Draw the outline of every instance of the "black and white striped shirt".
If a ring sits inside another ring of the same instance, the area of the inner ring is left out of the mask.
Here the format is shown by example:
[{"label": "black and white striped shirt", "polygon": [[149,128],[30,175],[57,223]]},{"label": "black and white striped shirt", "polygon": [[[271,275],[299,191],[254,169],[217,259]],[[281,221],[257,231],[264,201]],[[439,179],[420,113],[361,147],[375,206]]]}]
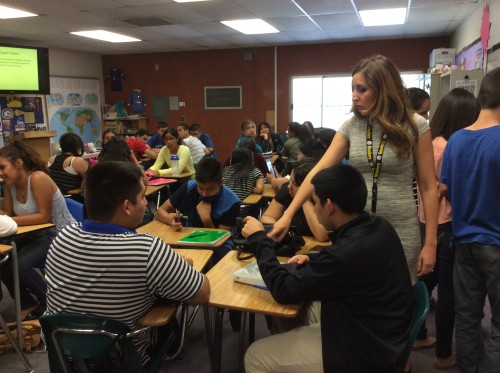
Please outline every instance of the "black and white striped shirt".
[{"label": "black and white striped shirt", "polygon": [[[140,328],[136,320],[149,310],[157,298],[164,298],[174,300],[189,300],[197,294],[203,285],[203,276],[194,269],[159,238],[146,234],[136,234],[125,229],[120,233],[97,233],[84,230],[79,223],[64,228],[54,240],[49,250],[46,263],[48,288],[47,297],[47,313],[66,312],[81,313],[110,318],[119,321],[132,331]],[[150,359],[145,352],[151,342],[151,333],[147,332],[133,340],[144,364]]]}]

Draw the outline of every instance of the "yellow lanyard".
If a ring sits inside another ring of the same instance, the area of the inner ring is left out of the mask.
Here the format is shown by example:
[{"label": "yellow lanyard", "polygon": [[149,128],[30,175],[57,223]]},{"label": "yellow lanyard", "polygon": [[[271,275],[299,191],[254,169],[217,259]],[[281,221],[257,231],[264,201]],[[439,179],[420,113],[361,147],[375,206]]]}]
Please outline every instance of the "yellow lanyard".
[{"label": "yellow lanyard", "polygon": [[375,162],[373,159],[373,129],[369,120],[367,123],[366,141],[367,155],[368,162],[373,174],[372,197],[372,201],[371,212],[376,213],[377,195],[378,190],[377,187],[378,179],[381,171],[383,154],[385,147],[387,136],[385,133],[383,133],[376,157]]}]

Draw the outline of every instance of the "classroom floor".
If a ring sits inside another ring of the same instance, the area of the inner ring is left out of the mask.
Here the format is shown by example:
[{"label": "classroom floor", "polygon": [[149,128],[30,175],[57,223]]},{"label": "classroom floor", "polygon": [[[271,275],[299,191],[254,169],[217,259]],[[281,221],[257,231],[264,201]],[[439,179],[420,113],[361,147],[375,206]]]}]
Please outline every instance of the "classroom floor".
[{"label": "classroom floor", "polygon": [[[209,373],[210,369],[204,324],[203,313],[201,309],[197,314],[191,327],[187,333],[185,347],[180,357],[170,362],[165,362],[160,372],[179,373],[189,373],[194,372]],[[222,373],[238,373],[237,362],[238,332],[233,331],[230,326],[228,312],[224,317],[222,367]],[[434,357],[434,349],[412,353],[411,359],[412,363],[412,373],[440,372],[432,368],[432,361]],[[0,356],[0,373],[23,372],[24,368],[15,352]],[[49,373],[47,353],[28,353],[26,355],[36,373]],[[0,304],[0,311],[6,320],[13,320],[13,302],[4,286],[3,290],[4,298]],[[256,315],[256,339],[269,335],[264,316]],[[485,307],[485,317],[483,321],[483,330],[486,336],[489,332],[491,315],[488,302]],[[428,317],[427,326],[429,330],[429,335],[435,335],[434,311],[431,311]],[[446,370],[451,373],[459,372],[457,368]]]}]

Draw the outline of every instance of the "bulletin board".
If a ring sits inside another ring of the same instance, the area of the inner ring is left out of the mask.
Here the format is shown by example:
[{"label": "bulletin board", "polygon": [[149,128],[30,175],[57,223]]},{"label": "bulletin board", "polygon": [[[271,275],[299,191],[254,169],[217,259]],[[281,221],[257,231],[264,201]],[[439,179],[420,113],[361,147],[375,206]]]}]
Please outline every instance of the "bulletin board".
[{"label": "bulletin board", "polygon": [[490,48],[487,52],[487,56],[486,73],[496,68],[500,67],[500,43],[499,43]]},{"label": "bulletin board", "polygon": [[477,39],[477,40],[461,50],[456,56],[455,63],[459,69],[464,70],[474,70],[483,69],[483,53],[482,48],[481,39]]},{"label": "bulletin board", "polygon": [[54,142],[59,142],[59,138],[65,133],[74,133],[81,137],[84,143],[96,143],[100,137],[102,132],[101,127],[101,112],[99,80],[96,78],[62,77],[50,76],[51,95],[46,96],[47,102],[47,108],[50,130],[56,131],[57,135],[53,139]]},{"label": "bulletin board", "polygon": [[1,121],[0,132],[0,148],[10,142],[14,136],[26,131],[47,130],[47,125],[45,121],[47,117],[45,110],[45,103],[44,96],[38,95],[19,95],[14,94],[8,95],[0,96],[0,117]]}]

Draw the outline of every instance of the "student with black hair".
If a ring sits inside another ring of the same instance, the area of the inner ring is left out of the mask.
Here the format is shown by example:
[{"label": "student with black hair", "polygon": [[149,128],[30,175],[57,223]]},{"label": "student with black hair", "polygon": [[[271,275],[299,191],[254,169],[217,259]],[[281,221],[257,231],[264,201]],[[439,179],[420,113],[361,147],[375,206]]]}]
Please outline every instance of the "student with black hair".
[{"label": "student with black hair", "polygon": [[[230,165],[224,167],[223,172],[223,183],[237,195],[241,202],[251,194],[262,194],[264,189],[264,177],[260,170],[254,166],[252,152],[246,148],[238,148],[232,152]],[[250,214],[251,206],[242,206],[239,214],[243,217]]]},{"label": "student with black hair", "polygon": [[255,139],[256,144],[260,145],[264,153],[271,152],[277,153],[281,153],[284,145],[283,141],[280,136],[272,131],[271,126],[267,121],[261,121],[258,126],[257,131],[258,134]]},{"label": "student with black hair", "polygon": [[[305,158],[297,162],[295,162],[289,178],[291,179],[281,178],[286,180],[281,185],[275,196],[266,210],[259,220],[264,223],[273,224],[281,217],[293,200],[298,189],[310,171],[313,169],[317,162],[317,160],[310,158]],[[314,212],[314,206],[311,200],[307,200],[294,215],[291,224],[296,227],[300,235],[307,236],[313,236],[319,241],[328,241],[328,233],[319,222]]]},{"label": "student with black hair", "polygon": [[[80,313],[117,320],[133,332],[141,328],[137,319],[148,312],[158,299],[184,301],[191,304],[206,304],[210,296],[210,284],[206,277],[192,268],[192,262],[178,255],[160,239],[149,234],[136,233],[135,229],[142,221],[146,207],[145,190],[140,169],[129,162],[110,161],[100,162],[89,171],[85,191],[85,197],[88,219],[82,224],[75,224],[62,230],[52,244],[47,259],[48,306],[47,313]],[[165,327],[152,328],[138,334],[133,341],[143,365],[150,360],[150,353],[166,342],[169,325]]]},{"label": "student with black hair", "polygon": [[282,152],[282,156],[287,158],[287,162],[297,160],[300,144],[307,139],[311,137],[305,127],[300,124],[296,122],[290,122],[287,133],[288,140],[285,143]]},{"label": "student with black hair", "polygon": [[394,228],[382,217],[364,212],[367,199],[367,188],[362,175],[350,166],[338,165],[318,172],[312,179],[314,209],[317,219],[330,234],[332,246],[323,248],[319,253],[293,256],[289,261],[298,265],[296,270],[291,271],[280,264],[275,255],[272,237],[268,237],[262,224],[256,219],[247,216],[242,232],[252,248],[265,283],[275,300],[282,304],[321,301],[320,322],[312,323],[256,341],[248,348],[245,358],[245,369],[247,373],[278,372],[402,372],[406,362],[403,357],[415,311],[410,277],[402,245]]},{"label": "student with black hair", "polygon": [[168,127],[168,123],[164,121],[160,121],[157,126],[157,132],[148,139],[147,144],[150,148],[158,153],[160,150],[164,145],[163,141],[162,140],[162,136],[164,132]]},{"label": "student with black hair", "polygon": [[216,154],[213,142],[209,135],[209,134],[202,130],[202,128],[200,124],[194,123],[189,127],[189,131],[191,135],[199,139],[206,147],[212,156],[217,158],[217,154]]},{"label": "student with black hair", "polygon": [[[204,228],[217,228],[231,230],[240,214],[240,201],[236,194],[223,184],[222,177],[222,167],[218,159],[208,156],[200,161],[194,180],[189,181],[181,186],[159,208],[156,213],[158,220],[171,226],[175,229],[182,227],[182,223],[176,221],[176,210],[186,217],[188,226]],[[214,259],[218,261],[233,248],[233,240],[228,240],[220,247],[214,249]]]},{"label": "student with black hair", "polygon": [[424,90],[420,88],[413,87],[408,89],[408,97],[410,101],[410,105],[415,112],[426,119],[429,119],[430,101],[430,95]]},{"label": "student with black hair", "polygon": [[68,191],[84,187],[86,174],[88,170],[89,164],[81,157],[83,153],[83,141],[79,136],[73,133],[65,133],[60,138],[61,154],[53,156],[49,159],[48,164],[50,176],[64,195],[68,194]]},{"label": "student with black hair", "polygon": [[137,130],[137,131],[134,137],[130,137],[125,140],[133,152],[137,160],[141,160],[144,154],[148,157],[155,159],[158,154],[150,148],[147,144],[149,137],[147,130],[141,128]]}]

